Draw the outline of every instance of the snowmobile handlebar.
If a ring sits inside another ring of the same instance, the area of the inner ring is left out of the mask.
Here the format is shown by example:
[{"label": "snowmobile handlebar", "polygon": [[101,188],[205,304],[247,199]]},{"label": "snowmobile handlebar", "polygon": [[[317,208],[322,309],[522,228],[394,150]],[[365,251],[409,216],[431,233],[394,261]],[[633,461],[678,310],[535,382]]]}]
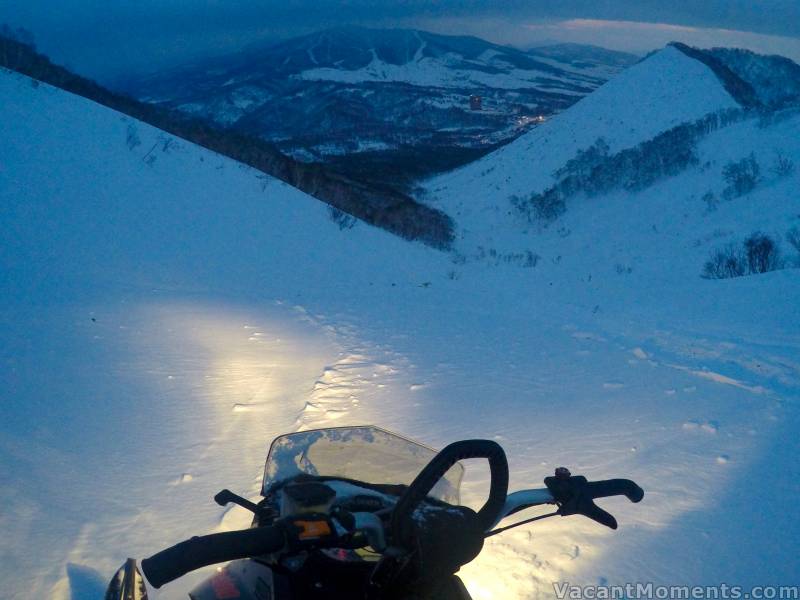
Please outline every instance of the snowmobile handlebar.
[{"label": "snowmobile handlebar", "polygon": [[572,476],[567,469],[562,468],[556,470],[555,476],[545,478],[544,482],[559,508],[558,515],[565,516],[580,514],[612,529],[617,529],[617,521],[611,514],[594,504],[594,499],[620,495],[624,495],[632,502],[636,503],[642,500],[645,492],[634,482],[627,479],[614,479],[589,482],[582,476]]},{"label": "snowmobile handlebar", "polygon": [[490,440],[465,440],[450,444],[437,454],[417,476],[397,503],[392,513],[391,528],[393,539],[400,540],[407,529],[406,524],[414,511],[451,467],[461,460],[476,458],[484,458],[488,460],[490,468],[490,487],[488,499],[482,508],[477,513],[480,524],[486,530],[492,525],[504,506],[508,490],[509,474],[508,462],[504,451],[500,445]]},{"label": "snowmobile handlebar", "polygon": [[630,479],[611,479],[592,482],[588,482],[585,487],[586,490],[594,499],[612,496],[625,495],[632,503],[637,503],[642,500],[644,493],[643,489]]},{"label": "snowmobile handlebar", "polygon": [[[635,483],[627,478],[589,482],[584,476],[574,476],[564,467],[557,468],[554,476],[545,478],[546,489],[523,490],[508,495],[509,470],[505,452],[497,443],[489,440],[466,440],[450,444],[433,458],[406,489],[392,510],[387,528],[395,551],[408,547],[425,548],[423,554],[442,571],[454,571],[474,558],[481,550],[484,538],[517,526],[549,516],[581,514],[613,529],[617,528],[616,518],[593,503],[595,499],[624,494],[632,503],[641,501],[645,492]],[[281,552],[336,547],[359,547],[370,544],[380,552],[385,548],[384,524],[375,514],[347,513],[345,521],[338,513],[303,513],[280,519],[272,525],[190,538],[143,560],[140,565],[148,581],[157,588],[199,568],[228,561]],[[489,497],[477,514],[464,506],[457,512],[444,510],[435,519],[428,510],[423,527],[414,520],[414,512],[453,465],[460,460],[484,457],[489,462],[491,479]],[[540,504],[557,504],[558,511],[498,529],[491,529],[502,519],[519,511]],[[449,546],[455,531],[463,538],[462,553],[453,554]],[[418,577],[425,577],[432,570],[419,563],[416,573]],[[378,565],[388,564],[397,566],[397,560],[384,557]],[[229,492],[222,499],[239,498]],[[393,567],[385,571],[393,576]]]},{"label": "snowmobile handlebar", "polygon": [[142,569],[148,581],[156,588],[177,579],[194,570],[213,564],[276,552],[282,549],[287,543],[285,530],[279,526],[270,526],[220,533],[190,538],[141,561]]}]

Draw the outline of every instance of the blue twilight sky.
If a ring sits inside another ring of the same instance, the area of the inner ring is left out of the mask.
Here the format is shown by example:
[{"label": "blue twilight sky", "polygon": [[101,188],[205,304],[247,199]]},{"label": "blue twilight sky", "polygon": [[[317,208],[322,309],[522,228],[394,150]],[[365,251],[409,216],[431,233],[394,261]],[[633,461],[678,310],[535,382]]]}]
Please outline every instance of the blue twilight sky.
[{"label": "blue twilight sky", "polygon": [[401,0],[390,2],[359,0],[119,0],[0,0],[0,22],[32,30],[40,48],[58,62],[99,80],[123,78],[128,73],[144,73],[206,55],[232,51],[249,43],[280,39],[338,25],[351,24],[382,27],[413,27],[442,33],[476,35],[494,42],[524,46],[563,41],[587,43],[642,53],[675,39],[696,45],[738,45],[759,51],[785,54],[800,62],[800,0],[510,0],[498,2],[471,0]]}]

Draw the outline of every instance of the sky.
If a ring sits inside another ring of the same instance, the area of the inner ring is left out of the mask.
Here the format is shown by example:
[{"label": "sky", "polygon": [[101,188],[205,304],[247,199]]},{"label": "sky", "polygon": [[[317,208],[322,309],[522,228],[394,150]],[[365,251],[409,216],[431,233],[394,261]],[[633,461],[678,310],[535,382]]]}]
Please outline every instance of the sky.
[{"label": "sky", "polygon": [[800,0],[510,0],[499,2],[472,0],[401,0],[390,2],[351,0],[118,0],[102,3],[95,0],[0,0],[0,22],[32,31],[39,48],[57,62],[102,82],[155,71],[200,57],[228,53],[252,43],[282,39],[334,26],[350,24],[381,27],[413,27],[441,33],[475,35],[491,41],[525,47],[555,42],[588,43],[642,54],[674,40],[700,46],[740,46],[763,52],[784,54],[800,62]]}]

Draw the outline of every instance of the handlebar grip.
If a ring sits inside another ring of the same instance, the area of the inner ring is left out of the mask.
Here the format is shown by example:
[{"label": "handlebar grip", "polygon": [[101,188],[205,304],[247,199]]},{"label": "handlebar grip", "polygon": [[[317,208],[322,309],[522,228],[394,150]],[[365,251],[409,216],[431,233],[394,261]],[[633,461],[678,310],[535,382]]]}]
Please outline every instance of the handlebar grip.
[{"label": "handlebar grip", "polygon": [[623,479],[618,479],[590,482],[583,476],[570,476],[567,471],[566,476],[558,474],[553,477],[545,477],[545,483],[559,507],[558,513],[564,516],[575,514],[581,514],[613,529],[617,529],[617,523],[615,518],[594,503],[594,499],[618,495],[625,495],[632,503],[641,501],[645,492],[631,480]]},{"label": "handlebar grip", "polygon": [[208,565],[275,552],[283,548],[286,543],[285,533],[281,527],[270,526],[208,535],[190,538],[141,561],[142,569],[148,581],[156,588],[181,577],[189,572]]},{"label": "handlebar grip", "polygon": [[643,499],[644,493],[643,489],[631,480],[625,479],[613,479],[586,483],[585,489],[593,499],[619,495],[624,495],[632,502],[637,503]]},{"label": "handlebar grip", "polygon": [[484,458],[489,460],[491,479],[489,496],[486,503],[478,512],[478,518],[484,530],[488,530],[493,524],[504,505],[508,489],[509,471],[505,453],[500,445],[490,440],[465,440],[450,444],[437,454],[418,475],[397,503],[393,512],[391,526],[394,539],[400,539],[403,534],[404,524],[436,484],[457,461],[474,458]]}]

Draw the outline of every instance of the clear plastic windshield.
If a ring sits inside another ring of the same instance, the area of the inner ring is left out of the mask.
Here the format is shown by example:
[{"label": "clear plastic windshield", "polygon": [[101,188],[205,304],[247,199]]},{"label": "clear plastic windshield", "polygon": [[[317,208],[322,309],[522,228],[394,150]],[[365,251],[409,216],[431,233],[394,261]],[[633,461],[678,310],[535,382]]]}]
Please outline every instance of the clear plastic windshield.
[{"label": "clear plastic windshield", "polygon": [[[264,495],[276,484],[301,474],[328,477],[338,477],[374,484],[396,484],[409,485],[435,455],[437,451],[377,427],[360,426],[322,429],[286,434],[275,439],[270,448],[266,461],[262,490]],[[433,489],[429,496],[453,504],[460,504],[459,490],[464,470],[462,464],[455,464]]]}]

